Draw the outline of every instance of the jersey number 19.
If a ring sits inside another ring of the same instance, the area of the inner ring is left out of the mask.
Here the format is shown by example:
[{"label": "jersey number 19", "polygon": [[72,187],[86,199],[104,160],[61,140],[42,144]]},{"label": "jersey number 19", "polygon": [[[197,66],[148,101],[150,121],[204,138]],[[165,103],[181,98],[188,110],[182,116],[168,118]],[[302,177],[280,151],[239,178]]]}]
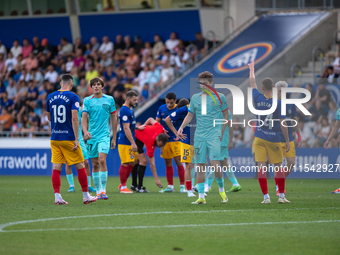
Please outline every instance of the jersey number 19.
[{"label": "jersey number 19", "polygon": [[66,107],[63,105],[58,105],[60,106],[54,105],[52,107],[53,111],[54,121],[54,123],[64,123],[66,120]]}]

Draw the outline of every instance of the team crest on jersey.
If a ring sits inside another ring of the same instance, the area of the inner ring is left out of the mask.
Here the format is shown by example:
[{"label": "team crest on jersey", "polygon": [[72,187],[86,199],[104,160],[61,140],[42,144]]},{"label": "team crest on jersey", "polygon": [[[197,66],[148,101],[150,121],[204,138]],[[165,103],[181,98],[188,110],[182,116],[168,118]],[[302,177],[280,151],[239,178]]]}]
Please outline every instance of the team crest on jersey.
[{"label": "team crest on jersey", "polygon": [[215,71],[219,73],[224,74],[239,72],[244,70],[248,68],[248,64],[254,61],[256,65],[258,63],[267,57],[272,53],[275,48],[274,43],[270,42],[260,42],[246,45],[236,49],[228,53],[219,60],[217,62],[215,65]]},{"label": "team crest on jersey", "polygon": [[101,106],[105,109],[108,109],[109,107],[109,105],[108,104],[104,104]]},{"label": "team crest on jersey", "polygon": [[188,158],[185,156],[183,156],[183,160],[186,160]]}]

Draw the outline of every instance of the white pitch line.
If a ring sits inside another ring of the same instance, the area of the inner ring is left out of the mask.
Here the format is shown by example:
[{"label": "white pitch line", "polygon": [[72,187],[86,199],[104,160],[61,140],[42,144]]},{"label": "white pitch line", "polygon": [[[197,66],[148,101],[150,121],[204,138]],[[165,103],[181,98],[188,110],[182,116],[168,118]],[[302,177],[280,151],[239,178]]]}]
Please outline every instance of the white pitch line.
[{"label": "white pitch line", "polygon": [[[288,209],[290,208],[282,209],[250,209],[228,210],[221,210],[199,211],[179,211],[175,212],[171,211],[151,212],[131,213],[110,214],[96,215],[87,215],[73,216],[54,218],[47,218],[43,219],[31,220],[13,222],[5,223],[0,225],[0,232],[8,232],[11,230],[4,230],[4,228],[15,225],[31,223],[50,221],[56,220],[73,219],[87,218],[102,217],[126,216],[144,215],[163,214],[187,214],[204,213],[208,213],[231,212],[242,212],[265,211],[286,211],[309,210],[321,210],[336,209],[340,209],[340,207],[328,207],[324,208],[296,208]],[[16,230],[20,232],[22,230]],[[31,231],[30,229],[25,231]]]},{"label": "white pitch line", "polygon": [[133,229],[137,229],[166,228],[170,228],[193,227],[197,227],[228,226],[240,226],[259,225],[263,225],[286,224],[302,224],[323,223],[327,223],[340,222],[340,220],[322,220],[318,221],[302,221],[274,222],[258,222],[240,223],[236,223],[214,224],[196,224],[178,225],[174,225],[152,226],[141,226],[119,227],[101,227],[87,228],[89,227],[83,228],[70,228],[48,229],[38,229],[16,230],[6,230],[2,232],[11,232],[9,233],[16,232],[31,232],[54,231],[59,231],[82,230],[112,230]]}]

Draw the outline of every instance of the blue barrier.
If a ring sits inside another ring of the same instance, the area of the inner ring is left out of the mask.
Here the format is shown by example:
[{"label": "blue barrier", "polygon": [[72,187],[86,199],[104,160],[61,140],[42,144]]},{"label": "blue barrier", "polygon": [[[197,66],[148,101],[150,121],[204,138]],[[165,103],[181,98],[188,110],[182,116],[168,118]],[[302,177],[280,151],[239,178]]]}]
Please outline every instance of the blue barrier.
[{"label": "blue barrier", "polygon": [[[322,148],[297,148],[296,153],[296,167],[288,178],[301,178],[340,179],[340,157],[338,148],[333,148],[326,150]],[[51,150],[47,149],[0,149],[0,175],[51,175],[52,168],[51,159]],[[230,150],[230,157],[229,161],[233,167],[231,169],[236,171],[235,176],[241,178],[252,178],[256,176],[256,172],[251,172],[251,166],[255,165],[253,156],[250,148],[239,148]],[[108,172],[110,176],[118,176],[120,164],[120,160],[117,149],[110,151],[107,160]],[[165,168],[164,161],[160,156],[160,149],[156,148],[155,155],[156,166],[159,176],[165,176]],[[146,172],[146,176],[152,176],[150,169],[148,165]],[[175,168],[175,176],[177,176],[176,166]],[[61,174],[66,174],[63,170]],[[273,176],[272,171],[269,176]]]}]

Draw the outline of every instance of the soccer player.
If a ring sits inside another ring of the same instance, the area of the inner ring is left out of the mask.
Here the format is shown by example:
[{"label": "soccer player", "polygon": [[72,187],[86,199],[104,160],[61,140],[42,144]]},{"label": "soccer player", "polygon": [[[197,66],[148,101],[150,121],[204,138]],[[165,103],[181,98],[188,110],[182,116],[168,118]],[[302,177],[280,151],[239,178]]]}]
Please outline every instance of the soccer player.
[{"label": "soccer player", "polygon": [[[103,80],[97,77],[90,80],[90,85],[94,93],[93,95],[85,98],[82,118],[82,126],[84,134],[84,138],[87,142],[87,149],[93,165],[93,169],[92,174],[97,193],[97,198],[107,200],[108,198],[106,193],[107,175],[106,157],[110,149],[114,149],[116,145],[116,140],[117,122],[115,102],[112,96],[104,95],[102,91],[104,84]],[[110,147],[110,134],[109,121],[110,117],[113,132],[113,136]]]},{"label": "soccer player", "polygon": [[[181,162],[181,142],[176,140],[175,134],[173,133],[165,122],[165,119],[171,114],[177,110],[176,106],[176,95],[172,92],[167,92],[165,100],[166,104],[160,106],[157,113],[156,121],[160,123],[168,133],[169,139],[168,143],[162,148],[161,153],[161,157],[164,158],[166,167],[166,176],[168,184],[168,187],[160,192],[174,192],[173,179],[174,172],[173,165],[173,158],[177,166],[178,174],[180,182],[180,193],[185,193],[186,192],[184,184],[185,184],[185,171],[183,166]],[[180,121],[177,121],[172,123],[177,130],[180,125]]]},{"label": "soccer player", "polygon": [[[192,170],[194,170],[191,163],[192,162],[193,148],[190,144],[190,127],[186,126],[183,130],[183,134],[185,134],[185,138],[181,142],[181,163],[185,163],[185,182],[187,190],[188,197],[195,197],[192,188]],[[175,135],[178,140],[178,133],[176,129],[172,123],[178,121],[182,123],[188,112],[189,105],[189,101],[186,99],[181,99],[177,105],[177,110],[169,115],[165,120],[165,122],[169,128]]]},{"label": "soccer player", "polygon": [[[155,184],[161,188],[162,186],[161,182],[158,177],[156,168],[155,164],[155,160],[154,156],[155,146],[164,147],[168,141],[168,136],[164,133],[165,131],[163,127],[153,118],[149,118],[144,124],[135,131],[137,150],[139,163],[138,170],[138,176],[139,182],[136,191],[140,193],[149,193],[143,185],[143,180],[147,163],[148,162],[147,157],[148,155],[151,170],[153,175],[155,179]],[[133,175],[133,180],[132,185],[137,187],[137,176]],[[146,148],[147,154],[146,156],[143,148],[145,144]]]},{"label": "soccer player", "polygon": [[[287,178],[290,173],[295,165],[295,161],[296,155],[294,140],[293,131],[297,133],[298,139],[298,147],[301,147],[302,143],[302,140],[299,128],[297,124],[295,127],[289,127],[292,126],[292,121],[286,120],[287,125],[289,126],[288,129],[289,141],[290,145],[290,149],[287,153],[285,150],[285,143],[282,143],[283,149],[283,157],[285,157],[287,161],[287,166],[286,166],[288,171],[285,172],[285,178]],[[297,122],[298,121],[297,117],[297,113],[295,104],[287,104],[286,107],[286,119],[293,119]],[[283,88],[287,88],[288,86],[287,82],[283,81],[279,81],[274,85],[277,89],[278,97],[279,100],[281,100],[281,89]],[[278,185],[278,180],[279,179],[275,178],[277,196],[279,196]]]},{"label": "soccer player", "polygon": [[[83,154],[85,167],[87,175],[88,186],[89,192],[96,192],[96,188],[95,190],[91,185],[91,172],[88,159],[89,157],[87,149],[85,145],[85,144],[82,133],[81,125],[79,125],[79,143]],[[65,168],[67,180],[70,186],[68,192],[75,192],[73,176],[72,170],[72,166],[71,166],[66,163]],[[80,108],[79,107],[78,115],[79,119],[79,123],[81,124],[82,112]]]},{"label": "soccer player", "polygon": [[[336,117],[336,121],[332,130],[328,138],[324,144],[324,148],[327,149],[328,149],[329,144],[332,139],[338,134],[338,131],[340,127],[340,107],[337,111]],[[334,191],[330,192],[333,194],[340,194],[340,188],[339,188]]]},{"label": "soccer player", "polygon": [[[216,180],[219,187],[219,192],[223,203],[227,203],[228,199],[225,192],[224,187],[223,172],[218,170],[220,155],[221,143],[226,126],[226,124],[220,125],[214,125],[214,119],[220,119],[222,111],[223,119],[229,119],[228,108],[227,102],[225,96],[221,93],[219,93],[212,87],[213,83],[213,76],[210,72],[206,71],[198,74],[198,80],[203,91],[203,92],[193,95],[190,102],[189,111],[178,131],[179,136],[183,135],[183,130],[191,121],[195,113],[196,115],[197,125],[194,137],[194,162],[198,164],[197,178],[199,198],[191,204],[206,204],[204,189],[207,150],[209,150],[210,168],[214,166]],[[202,102],[206,101],[206,110],[207,114],[202,114]]]},{"label": "soccer player", "polygon": [[78,173],[78,179],[83,191],[83,203],[86,204],[97,201],[97,197],[92,197],[88,192],[87,178],[84,163],[83,155],[79,143],[79,121],[78,117],[79,103],[79,97],[70,91],[73,86],[73,77],[68,74],[63,74],[61,81],[61,89],[48,95],[46,103],[46,110],[48,118],[51,122],[52,135],[51,136],[51,145],[52,157],[51,161],[53,164],[52,180],[55,196],[55,204],[68,204],[62,197],[60,194],[60,187],[61,183],[60,179],[60,175],[63,164],[66,162],[70,165],[75,165]]},{"label": "soccer player", "polygon": [[[277,171],[276,175],[278,184],[279,194],[279,203],[291,203],[285,197],[284,191],[285,189],[285,176],[282,168],[283,154],[282,142],[281,137],[284,136],[285,142],[285,149],[287,153],[290,148],[287,125],[283,126],[282,124],[285,120],[285,116],[281,114],[281,101],[278,99],[277,107],[273,113],[268,115],[258,115],[258,127],[256,128],[254,142],[255,161],[258,165],[258,180],[264,196],[263,204],[269,204],[271,203],[267,185],[266,170],[266,166],[267,156],[269,159],[269,163],[274,165],[275,170]],[[274,84],[271,78],[265,78],[262,82],[262,89],[265,94],[261,94],[258,90],[255,80],[254,61],[248,65],[250,72],[250,84],[252,88],[253,99],[256,110],[266,110],[270,109],[273,103],[273,91],[272,91]],[[281,121],[273,121],[278,119]],[[283,135],[279,135],[282,131]]]},{"label": "soccer player", "polygon": [[[121,161],[121,165],[119,170],[119,174],[121,183],[119,187],[120,193],[134,193],[126,187],[126,183],[128,178],[134,167],[138,168],[137,161],[137,146],[135,140],[135,126],[136,122],[133,107],[135,107],[138,101],[138,94],[134,91],[129,91],[126,95],[126,100],[119,113],[120,128],[120,132],[118,140],[118,148],[119,154]],[[134,188],[135,191],[135,185]]]}]

